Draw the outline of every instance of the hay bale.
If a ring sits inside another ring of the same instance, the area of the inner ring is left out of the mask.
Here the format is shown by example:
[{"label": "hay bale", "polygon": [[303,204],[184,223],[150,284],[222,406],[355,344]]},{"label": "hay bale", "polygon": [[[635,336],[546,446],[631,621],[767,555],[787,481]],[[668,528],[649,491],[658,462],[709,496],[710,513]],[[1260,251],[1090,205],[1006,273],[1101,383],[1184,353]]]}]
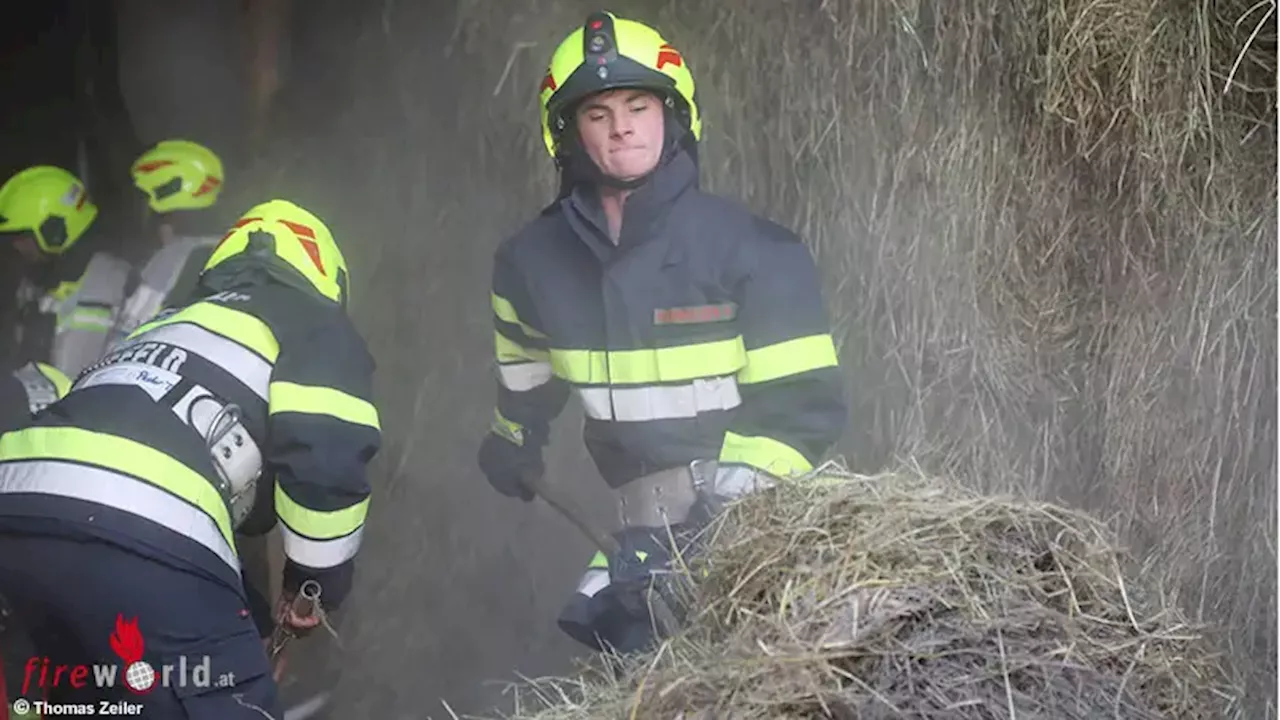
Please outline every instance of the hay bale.
[{"label": "hay bale", "polygon": [[694,616],[685,633],[651,654],[626,660],[622,679],[591,672],[574,681],[539,681],[528,686],[541,710],[515,716],[532,720],[583,718],[890,718],[1224,718],[1233,715],[1235,692],[1221,663],[1177,611],[1122,571],[1126,557],[1103,525],[1084,515],[1049,504],[983,496],[942,480],[911,474],[861,476],[838,472],[823,473],[829,483],[788,486],[738,502],[712,526],[708,553],[698,562],[708,572],[694,591]]}]

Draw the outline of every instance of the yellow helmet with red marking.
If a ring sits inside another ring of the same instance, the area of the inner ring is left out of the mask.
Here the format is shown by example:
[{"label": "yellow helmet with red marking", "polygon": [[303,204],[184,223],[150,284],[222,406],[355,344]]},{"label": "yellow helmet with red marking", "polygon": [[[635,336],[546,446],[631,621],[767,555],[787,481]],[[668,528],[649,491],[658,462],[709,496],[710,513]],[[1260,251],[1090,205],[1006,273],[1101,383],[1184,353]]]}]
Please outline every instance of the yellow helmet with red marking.
[{"label": "yellow helmet with red marking", "polygon": [[623,88],[638,88],[658,93],[675,111],[678,119],[697,141],[701,139],[702,120],[696,100],[694,79],[681,53],[650,26],[602,11],[589,15],[582,26],[570,33],[555,50],[539,89],[540,115],[544,141],[548,152],[554,159],[559,153],[560,135],[567,126],[573,109],[582,99],[602,91]]},{"label": "yellow helmet with red marking", "polygon": [[217,202],[224,180],[223,164],[216,154],[208,148],[192,141],[175,139],[162,141],[144,153],[134,162],[131,171],[135,186],[147,194],[149,207],[157,213],[208,208]]},{"label": "yellow helmet with red marking", "polygon": [[345,259],[326,225],[312,213],[287,200],[273,199],[250,209],[235,223],[211,254],[202,273],[237,260],[262,263],[278,279],[346,307],[349,301],[348,272]]}]

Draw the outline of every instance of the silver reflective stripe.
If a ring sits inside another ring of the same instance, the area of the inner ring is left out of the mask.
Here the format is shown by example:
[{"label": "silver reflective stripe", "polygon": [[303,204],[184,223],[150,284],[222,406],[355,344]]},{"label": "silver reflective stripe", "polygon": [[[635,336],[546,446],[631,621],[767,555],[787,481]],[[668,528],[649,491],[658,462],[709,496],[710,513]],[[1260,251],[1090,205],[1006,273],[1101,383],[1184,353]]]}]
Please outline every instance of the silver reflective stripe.
[{"label": "silver reflective stripe", "polygon": [[296,563],[312,568],[323,569],[337,566],[355,556],[361,544],[364,529],[363,525],[354,532],[343,537],[330,540],[315,540],[299,535],[281,522],[280,527],[285,555]]},{"label": "silver reflective stripe", "polygon": [[109,470],[53,460],[11,462],[0,465],[0,493],[33,493],[79,499],[115,508],[154,522],[197,542],[213,552],[239,575],[240,563],[212,518],[194,506],[149,483]]},{"label": "silver reflective stripe", "polygon": [[531,390],[548,382],[552,376],[552,365],[548,362],[527,362],[523,363],[502,364],[498,366],[500,380],[503,386],[513,391],[520,392]]},{"label": "silver reflective stripe", "polygon": [[577,387],[586,415],[595,419],[625,421],[645,421],[666,419],[693,418],[703,412],[734,409],[742,403],[735,376],[698,379],[686,384],[665,386],[620,387]]},{"label": "silver reflective stripe", "polygon": [[130,342],[161,342],[177,346],[202,357],[230,373],[247,386],[264,401],[268,401],[268,388],[272,371],[272,365],[254,352],[234,341],[192,323],[178,322],[150,330],[135,338]]},{"label": "silver reflective stripe", "polygon": [[766,473],[751,467],[742,465],[721,465],[717,468],[714,484],[713,494],[723,498],[732,499],[740,497],[759,490],[771,488],[776,485],[776,481]]},{"label": "silver reflective stripe", "polygon": [[[170,404],[170,408],[179,420],[193,429],[205,441],[212,461],[222,480],[217,486],[220,493],[230,506],[234,526],[238,527],[252,510],[256,497],[254,490],[262,469],[261,451],[242,423],[240,417],[229,412],[230,406],[200,384],[192,384],[183,396]],[[179,374],[156,366],[134,362],[122,362],[102,367],[86,374],[77,381],[76,388],[84,388],[105,385],[131,386],[142,390],[154,401],[159,402],[184,379]]]},{"label": "silver reflective stripe", "polygon": [[592,597],[599,592],[608,586],[611,582],[608,570],[604,569],[591,569],[584,573],[579,582],[577,588],[578,593],[588,597]]}]

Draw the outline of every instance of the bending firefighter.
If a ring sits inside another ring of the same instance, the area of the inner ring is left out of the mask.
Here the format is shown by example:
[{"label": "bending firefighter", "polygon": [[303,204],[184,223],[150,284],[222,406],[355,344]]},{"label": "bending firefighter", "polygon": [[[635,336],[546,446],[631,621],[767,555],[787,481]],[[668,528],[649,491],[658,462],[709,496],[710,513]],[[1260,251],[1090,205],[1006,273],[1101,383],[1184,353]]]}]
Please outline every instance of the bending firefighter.
[{"label": "bending firefighter", "polygon": [[495,423],[481,445],[478,462],[492,485],[502,494],[532,500],[528,481],[541,477],[550,421],[561,412],[572,390],[585,410],[584,440],[599,471],[618,496],[619,520],[614,536],[622,549],[612,557],[595,556],[559,623],[566,632],[587,646],[632,651],[650,643],[652,622],[635,594],[669,568],[673,550],[666,527],[679,540],[696,532],[726,499],[811,470],[841,436],[847,418],[838,364],[813,258],[796,234],[698,188],[697,144],[702,126],[691,75],[680,53],[647,25],[601,12],[592,15],[555,50],[540,89],[544,140],[562,175],[559,198],[495,252],[492,284],[499,382]]},{"label": "bending firefighter", "polygon": [[31,168],[16,175],[0,190],[0,213],[5,217],[0,232],[20,233],[18,246],[23,256],[42,269],[24,301],[39,301],[41,311],[50,315],[54,323],[47,353],[32,350],[72,378],[158,309],[175,284],[193,251],[211,247],[217,241],[216,218],[206,211],[216,203],[223,181],[222,163],[207,147],[185,140],[166,140],[143,153],[132,168],[134,183],[147,198],[144,251],[159,248],[139,274],[121,255],[103,248],[101,242],[78,242],[89,230],[99,212],[84,192],[84,184],[65,170],[44,166]]},{"label": "bending firefighter", "polygon": [[33,166],[13,175],[0,188],[0,236],[5,239],[7,252],[15,262],[17,290],[10,300],[16,313],[11,320],[21,333],[15,340],[18,347],[16,363],[53,358],[51,362],[66,374],[75,374],[59,363],[57,349],[67,343],[67,332],[84,331],[103,335],[111,323],[111,309],[86,302],[77,305],[71,300],[96,251],[95,244],[89,232],[98,215],[98,208],[88,195],[84,183],[70,172],[54,166]]},{"label": "bending firefighter", "polygon": [[335,610],[349,592],[369,501],[366,467],[379,448],[381,432],[372,398],[373,361],[347,314],[347,270],[341,253],[322,221],[293,203],[275,200],[251,208],[223,239],[206,263],[190,302],[166,310],[131,334],[127,342],[86,369],[65,397],[41,411],[29,426],[0,436],[0,593],[12,603],[41,655],[60,664],[143,660],[155,668],[199,665],[207,656],[212,685],[159,686],[128,700],[145,703],[149,717],[262,718],[257,708],[277,716],[275,682],[242,585],[235,533],[262,534],[280,520],[286,558],[278,621],[304,632],[319,620],[293,616],[288,606],[303,581],[318,581],[324,609]]}]

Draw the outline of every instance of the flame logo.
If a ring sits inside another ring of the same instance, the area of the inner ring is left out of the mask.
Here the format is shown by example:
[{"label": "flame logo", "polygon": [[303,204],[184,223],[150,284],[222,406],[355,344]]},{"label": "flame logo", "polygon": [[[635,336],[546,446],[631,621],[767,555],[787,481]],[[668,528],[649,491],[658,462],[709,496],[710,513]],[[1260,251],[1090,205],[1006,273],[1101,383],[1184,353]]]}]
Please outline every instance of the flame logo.
[{"label": "flame logo", "polygon": [[137,627],[137,618],[127,621],[118,613],[115,630],[110,637],[110,643],[113,650],[122,660],[126,667],[142,659],[144,653],[145,645],[143,638]]}]

